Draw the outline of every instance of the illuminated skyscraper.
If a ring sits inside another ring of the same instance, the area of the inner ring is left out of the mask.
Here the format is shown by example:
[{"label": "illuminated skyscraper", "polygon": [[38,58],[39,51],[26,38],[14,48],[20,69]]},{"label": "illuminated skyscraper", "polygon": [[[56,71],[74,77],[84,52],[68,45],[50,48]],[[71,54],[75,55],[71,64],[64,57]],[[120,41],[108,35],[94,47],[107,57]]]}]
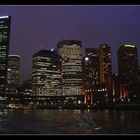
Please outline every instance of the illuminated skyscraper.
[{"label": "illuminated skyscraper", "polygon": [[33,56],[32,73],[32,85],[33,95],[44,96],[58,96],[62,94],[62,85],[61,68],[61,63],[59,55],[58,56],[55,52],[46,50],[40,50],[40,51],[34,54]]},{"label": "illuminated skyscraper", "polygon": [[65,40],[60,42],[59,42],[57,46],[58,48],[58,54],[61,56],[62,60],[62,71],[63,91],[63,95],[81,95],[82,93],[82,57],[81,42],[77,40]]},{"label": "illuminated skyscraper", "polygon": [[0,19],[0,96],[4,96],[6,92],[6,88],[7,74],[7,65],[9,50],[10,34],[10,29],[11,17],[9,16],[1,16]]},{"label": "illuminated skyscraper", "polygon": [[101,84],[107,83],[108,77],[108,75],[111,75],[112,73],[111,58],[111,51],[110,47],[105,44],[101,44],[103,45],[100,45],[99,50],[100,64],[100,78]]},{"label": "illuminated skyscraper", "polygon": [[84,61],[83,69],[84,85],[84,91],[86,95],[86,103],[91,103],[93,102],[92,98],[93,99],[97,90],[97,88],[100,82],[100,69],[99,54],[98,49],[92,48],[86,48],[85,52],[85,56],[83,61]]},{"label": "illuminated skyscraper", "polygon": [[7,80],[7,94],[12,94],[10,93],[14,94],[17,93],[18,87],[19,87],[20,73],[20,56],[18,55],[9,55],[8,58],[8,65]]},{"label": "illuminated skyscraper", "polygon": [[133,88],[135,84],[133,83],[136,83],[138,74],[138,63],[137,50],[136,46],[127,44],[120,46],[120,48],[118,50],[118,68],[120,80],[120,95],[122,98],[126,98],[131,97],[134,95],[134,91],[131,91],[130,86],[130,85],[134,84],[133,86]]},{"label": "illuminated skyscraper", "polygon": [[100,73],[99,75],[100,70],[100,66],[98,49],[92,48],[86,48],[85,55],[86,55],[85,58],[85,69],[86,67],[85,72],[86,70],[85,74],[87,75],[87,79],[86,81],[88,82],[87,85],[95,85],[99,84],[100,78]]},{"label": "illuminated skyscraper", "polygon": [[138,63],[137,50],[136,46],[132,45],[122,45],[118,50],[118,67],[120,78],[121,83],[125,83],[132,82],[132,81],[137,79],[136,76],[137,78],[138,70]]},{"label": "illuminated skyscraper", "polygon": [[99,49],[100,65],[100,83],[106,87],[107,94],[106,96],[108,100],[109,102],[109,100],[112,101],[112,95],[113,97],[112,92],[112,72],[111,57],[111,51],[110,47],[106,44],[101,44],[103,45],[100,45]]}]

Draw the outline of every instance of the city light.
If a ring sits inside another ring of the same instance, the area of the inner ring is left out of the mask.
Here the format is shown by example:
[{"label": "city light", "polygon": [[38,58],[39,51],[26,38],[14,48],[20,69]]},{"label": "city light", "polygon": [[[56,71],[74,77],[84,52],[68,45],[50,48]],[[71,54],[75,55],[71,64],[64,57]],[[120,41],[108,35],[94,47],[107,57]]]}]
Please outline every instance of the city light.
[{"label": "city light", "polygon": [[125,47],[130,47],[135,48],[135,46],[133,45],[125,45]]},{"label": "city light", "polygon": [[0,16],[0,19],[9,18],[9,16]]},{"label": "city light", "polygon": [[18,55],[9,55],[9,57],[21,57]]},{"label": "city light", "polygon": [[87,57],[85,57],[85,61],[88,61],[90,59]]},{"label": "city light", "polygon": [[53,53],[54,49],[54,48],[52,48],[51,50]]}]

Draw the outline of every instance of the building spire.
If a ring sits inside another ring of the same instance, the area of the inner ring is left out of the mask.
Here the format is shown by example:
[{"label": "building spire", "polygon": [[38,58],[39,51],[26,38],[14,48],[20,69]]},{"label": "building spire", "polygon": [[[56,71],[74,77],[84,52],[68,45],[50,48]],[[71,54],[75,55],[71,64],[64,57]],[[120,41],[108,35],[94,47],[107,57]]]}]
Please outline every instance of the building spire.
[{"label": "building spire", "polygon": [[40,48],[41,50],[44,49],[43,44],[42,42]]}]

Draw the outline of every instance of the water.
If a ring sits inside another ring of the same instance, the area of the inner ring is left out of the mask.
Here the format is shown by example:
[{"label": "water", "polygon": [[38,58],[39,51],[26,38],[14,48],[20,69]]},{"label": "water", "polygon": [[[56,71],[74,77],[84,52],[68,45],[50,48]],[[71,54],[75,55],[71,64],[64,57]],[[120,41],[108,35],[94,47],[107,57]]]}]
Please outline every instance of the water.
[{"label": "water", "polygon": [[0,113],[0,134],[140,134],[140,111],[137,110],[133,111],[129,111],[107,110],[96,110],[98,111],[92,110],[35,110],[37,111],[29,110],[24,111],[18,110],[20,111],[14,110],[1,110]]}]

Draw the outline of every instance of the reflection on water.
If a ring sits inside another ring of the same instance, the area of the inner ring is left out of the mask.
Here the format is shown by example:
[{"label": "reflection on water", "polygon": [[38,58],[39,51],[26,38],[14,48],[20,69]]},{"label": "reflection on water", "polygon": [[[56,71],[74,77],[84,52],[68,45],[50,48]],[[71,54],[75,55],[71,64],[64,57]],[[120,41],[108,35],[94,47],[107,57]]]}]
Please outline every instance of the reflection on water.
[{"label": "reflection on water", "polygon": [[30,110],[22,111],[6,110],[2,110],[4,111],[0,111],[0,133],[3,134],[12,134],[10,133],[19,134],[140,134],[140,111],[127,111],[107,110],[95,110],[97,111],[91,110],[38,110],[34,111]]}]

